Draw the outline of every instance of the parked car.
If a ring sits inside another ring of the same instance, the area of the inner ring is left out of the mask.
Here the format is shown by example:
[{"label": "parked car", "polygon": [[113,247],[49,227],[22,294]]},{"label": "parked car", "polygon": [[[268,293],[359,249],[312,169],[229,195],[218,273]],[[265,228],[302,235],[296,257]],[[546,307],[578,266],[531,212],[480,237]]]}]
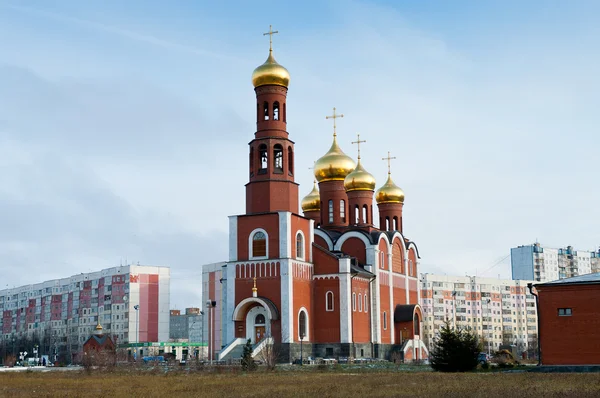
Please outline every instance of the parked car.
[{"label": "parked car", "polygon": [[490,358],[488,354],[483,352],[480,352],[478,356],[478,361],[480,364],[484,364],[489,362]]}]

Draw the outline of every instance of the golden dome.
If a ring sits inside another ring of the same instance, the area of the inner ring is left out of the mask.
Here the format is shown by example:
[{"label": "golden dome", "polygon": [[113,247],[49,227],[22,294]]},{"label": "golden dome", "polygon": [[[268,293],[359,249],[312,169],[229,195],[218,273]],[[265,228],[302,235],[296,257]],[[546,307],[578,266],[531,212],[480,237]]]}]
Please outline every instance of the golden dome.
[{"label": "golden dome", "polygon": [[252,78],[252,82],[255,87],[266,85],[279,85],[287,88],[289,84],[290,74],[286,68],[277,63],[273,55],[272,50],[270,50],[267,60],[253,71]]},{"label": "golden dome", "polygon": [[388,174],[388,178],[385,184],[379,189],[377,191],[375,195],[377,204],[394,203],[404,203],[405,196],[403,190],[394,183],[391,178],[391,174]]},{"label": "golden dome", "polygon": [[373,175],[372,175],[364,169],[359,158],[356,168],[351,173],[347,175],[344,181],[344,185],[346,192],[355,191],[365,190],[370,191],[375,191],[376,181]]},{"label": "golden dome", "polygon": [[301,207],[303,212],[316,211],[320,211],[320,195],[315,181],[312,191],[306,196],[302,199],[301,203]]},{"label": "golden dome", "polygon": [[335,134],[332,145],[328,152],[316,162],[314,169],[314,175],[318,182],[337,180],[342,180],[355,169],[356,165],[353,159],[344,153],[338,145],[337,141]]}]

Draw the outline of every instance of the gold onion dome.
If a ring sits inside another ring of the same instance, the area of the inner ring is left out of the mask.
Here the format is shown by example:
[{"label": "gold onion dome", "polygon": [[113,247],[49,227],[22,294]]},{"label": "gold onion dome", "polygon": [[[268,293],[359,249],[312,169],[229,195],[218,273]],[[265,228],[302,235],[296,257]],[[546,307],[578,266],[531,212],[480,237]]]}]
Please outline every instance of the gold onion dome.
[{"label": "gold onion dome", "polygon": [[361,163],[360,158],[359,159],[356,168],[352,172],[346,176],[344,181],[344,185],[346,192],[355,191],[367,190],[368,191],[375,191],[376,181],[374,176],[365,170]]},{"label": "gold onion dome", "polygon": [[332,145],[328,152],[317,161],[314,168],[314,174],[317,181],[322,182],[336,180],[343,180],[356,168],[356,164],[353,159],[344,153],[338,145],[335,134]]},{"label": "gold onion dome", "polygon": [[301,205],[303,212],[320,211],[320,195],[315,181],[312,191],[306,196],[302,200]]},{"label": "gold onion dome", "polygon": [[290,75],[287,69],[281,65],[277,63],[273,55],[272,50],[270,50],[267,60],[253,71],[252,78],[252,82],[255,88],[264,85],[275,85],[282,86],[287,88],[290,80]]},{"label": "gold onion dome", "polygon": [[404,203],[405,196],[404,191],[393,182],[391,178],[391,174],[388,174],[388,178],[386,182],[382,187],[378,189],[375,195],[377,204],[396,203]]}]

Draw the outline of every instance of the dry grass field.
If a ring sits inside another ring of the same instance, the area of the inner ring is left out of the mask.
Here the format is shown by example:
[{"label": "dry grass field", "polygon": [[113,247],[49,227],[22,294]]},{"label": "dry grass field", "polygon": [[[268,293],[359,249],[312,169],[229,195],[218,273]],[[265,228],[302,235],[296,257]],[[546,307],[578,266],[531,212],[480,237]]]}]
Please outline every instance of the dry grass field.
[{"label": "dry grass field", "polygon": [[342,372],[326,371],[291,371],[268,373],[259,371],[254,373],[225,372],[219,373],[195,372],[145,373],[136,372],[128,374],[99,372],[90,374],[84,372],[12,373],[0,374],[0,396],[5,397],[138,397],[184,396],[189,397],[331,397],[382,397],[405,396],[446,397],[559,397],[571,396],[578,397],[600,397],[600,374],[485,373],[455,374],[442,374],[430,372],[410,372],[384,371],[372,372],[347,370]]}]

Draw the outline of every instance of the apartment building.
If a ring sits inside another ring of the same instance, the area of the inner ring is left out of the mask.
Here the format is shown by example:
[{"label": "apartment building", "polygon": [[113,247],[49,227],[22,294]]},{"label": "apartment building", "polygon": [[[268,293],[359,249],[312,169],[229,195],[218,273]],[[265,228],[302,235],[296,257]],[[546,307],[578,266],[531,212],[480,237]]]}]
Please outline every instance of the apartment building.
[{"label": "apartment building", "polygon": [[109,334],[116,344],[167,341],[169,337],[169,309],[170,269],[166,267],[133,265],[126,265],[44,282],[0,291],[0,347],[5,354],[23,349],[30,350],[27,345],[38,344],[41,355],[47,355],[53,359],[68,362],[76,361],[84,343],[98,324],[102,326],[105,334]]},{"label": "apartment building", "polygon": [[539,282],[547,282],[587,274],[594,272],[600,272],[600,248],[597,252],[593,251],[576,250],[571,246],[557,249],[545,247],[538,243],[530,245],[520,246],[511,249],[511,258],[512,278],[516,280],[524,279]]},{"label": "apartment building", "polygon": [[505,344],[516,345],[520,352],[533,351],[537,348],[537,311],[535,297],[528,292],[527,283],[531,281],[497,279],[493,278],[448,276],[443,275],[421,274],[421,305],[423,312],[423,337],[429,348],[441,327],[447,322],[458,329],[471,329],[484,341],[484,350],[492,352]]},{"label": "apartment building", "polygon": [[170,310],[170,339],[173,340],[179,341],[183,340],[191,342],[200,342],[204,341],[203,330],[204,312],[199,309],[201,308],[193,307],[185,309],[185,313],[182,315],[180,310]]}]

